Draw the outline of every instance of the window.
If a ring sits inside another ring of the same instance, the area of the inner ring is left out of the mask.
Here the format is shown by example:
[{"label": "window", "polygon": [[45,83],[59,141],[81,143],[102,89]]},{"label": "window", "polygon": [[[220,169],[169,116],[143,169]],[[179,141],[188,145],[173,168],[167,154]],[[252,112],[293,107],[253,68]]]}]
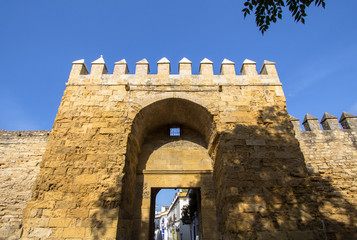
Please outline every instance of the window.
[{"label": "window", "polygon": [[180,136],[180,128],[176,127],[174,128],[170,128],[170,136]]}]

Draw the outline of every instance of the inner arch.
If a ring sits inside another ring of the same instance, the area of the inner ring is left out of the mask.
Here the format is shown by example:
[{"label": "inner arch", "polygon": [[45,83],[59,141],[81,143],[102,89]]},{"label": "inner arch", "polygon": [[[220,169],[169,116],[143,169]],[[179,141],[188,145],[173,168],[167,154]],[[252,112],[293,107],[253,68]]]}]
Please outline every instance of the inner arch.
[{"label": "inner arch", "polygon": [[[139,111],[134,118],[128,140],[124,172],[122,195],[119,214],[118,233],[124,239],[146,239],[153,234],[150,226],[154,209],[149,207],[155,204],[151,197],[151,189],[172,187],[197,188],[202,188],[205,193],[205,203],[214,201],[214,197],[212,169],[212,164],[208,149],[214,144],[213,135],[216,139],[216,130],[212,114],[204,107],[191,101],[179,98],[168,98],[148,105]],[[182,135],[176,138],[169,135],[170,126],[179,126],[182,130]],[[203,207],[203,214],[214,216],[216,211],[211,207]],[[216,222],[213,216],[207,220],[203,225],[209,222]],[[211,231],[208,235],[215,234]]]},{"label": "inner arch", "polygon": [[211,114],[207,109],[196,103],[184,99],[176,98],[170,98],[168,99],[160,100],[145,107],[138,113],[133,122],[132,129],[132,133],[140,145],[142,144],[146,136],[147,136],[156,129],[163,126],[176,125],[183,125],[197,132],[202,135],[207,147],[215,128],[213,122],[213,118]]}]

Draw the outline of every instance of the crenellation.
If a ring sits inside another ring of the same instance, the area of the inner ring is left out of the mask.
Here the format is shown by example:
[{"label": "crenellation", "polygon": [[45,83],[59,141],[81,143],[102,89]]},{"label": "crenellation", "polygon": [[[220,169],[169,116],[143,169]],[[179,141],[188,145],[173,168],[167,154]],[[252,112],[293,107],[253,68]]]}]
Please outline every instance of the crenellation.
[{"label": "crenellation", "polygon": [[212,76],[214,74],[213,71],[213,62],[206,58],[204,58],[200,63],[199,67],[199,71],[201,75],[210,76]]},{"label": "crenellation", "polygon": [[357,117],[354,115],[350,114],[346,112],[343,112],[340,118],[340,121],[339,121],[344,129],[348,129],[357,128]]},{"label": "crenellation", "polygon": [[234,76],[236,75],[235,67],[235,63],[227,59],[224,59],[221,64],[221,66],[220,71],[221,75]]},{"label": "crenellation", "polygon": [[117,62],[115,62],[115,64],[113,72],[113,76],[118,76],[126,74],[130,73],[129,72],[129,71],[126,60],[124,59],[121,60]]},{"label": "crenellation", "polygon": [[[318,123],[318,119],[314,117],[309,114],[307,114],[311,116],[307,118],[312,118],[314,119],[304,120],[303,124],[305,127],[305,131],[302,131],[300,126],[299,119],[296,118],[292,116],[290,116],[290,120],[296,133],[300,132],[301,134],[314,131],[321,131],[321,133],[325,132],[329,132],[328,134],[340,132],[342,133],[345,132],[349,132],[354,135],[355,131],[353,130],[357,129],[357,127],[347,128],[343,128],[341,129],[342,124],[340,125],[337,120],[337,117],[327,113],[325,113],[320,123],[321,123],[323,129],[320,128],[320,124],[318,129],[316,123],[317,122]],[[312,127],[316,130],[308,130],[311,126],[312,124],[316,127]],[[306,126],[308,121],[309,123],[310,121],[310,125]],[[356,119],[352,117],[351,117],[351,119]],[[311,121],[313,121],[313,122],[311,125]]]},{"label": "crenellation", "polygon": [[300,132],[302,131],[301,126],[299,122],[299,119],[294,117],[290,115],[289,115],[291,123],[292,123],[294,131],[296,132],[294,133]]},{"label": "crenellation", "polygon": [[141,60],[136,63],[135,75],[145,75],[149,74],[150,70],[148,61],[145,58]]},{"label": "crenellation", "polygon": [[158,61],[157,64],[157,75],[165,76],[165,77],[169,75],[171,71],[170,61],[165,57],[164,57]]},{"label": "crenellation", "polygon": [[102,55],[101,54],[100,58],[99,58],[91,63],[92,64],[91,68],[91,72],[90,73],[91,77],[95,78],[99,78],[103,75],[108,73],[107,66],[106,68],[105,62]]},{"label": "crenellation", "polygon": [[263,75],[269,75],[276,76],[278,75],[277,72],[275,65],[277,63],[265,60],[264,61],[264,62],[260,71],[260,74]]},{"label": "crenellation", "polygon": [[253,76],[258,75],[257,73],[256,66],[256,62],[253,61],[248,59],[245,59],[243,63],[240,71],[242,75],[248,75]]},{"label": "crenellation", "polygon": [[303,119],[303,124],[306,132],[307,131],[312,131],[321,130],[321,128],[318,121],[318,118],[315,117],[309,114],[306,114],[304,120]]},{"label": "crenellation", "polygon": [[[354,124],[357,119],[357,117],[351,114],[344,112],[343,112],[339,122],[337,117],[325,112],[319,124],[318,118],[315,117],[309,114],[306,114],[303,123],[302,123],[304,127],[306,132],[315,131],[321,131],[319,130],[325,131],[332,130],[336,132],[337,131],[342,131],[352,129],[357,129],[357,125]],[[296,133],[299,132],[304,132],[304,131],[301,130],[301,126],[298,119],[292,116],[290,116],[290,120]],[[322,129],[321,130],[320,123],[322,127]],[[342,125],[342,130],[341,128]]]},{"label": "crenellation", "polygon": [[[335,116],[325,113],[321,121],[324,131],[320,127],[318,119],[308,114],[303,121],[306,131],[302,131],[299,119],[288,115],[283,89],[273,62],[265,61],[258,75],[254,61],[245,60],[241,70],[242,75],[236,75],[234,62],[224,59],[218,76],[213,73],[213,64],[208,58],[201,61],[199,74],[192,75],[192,62],[185,58],[179,61],[179,74],[170,74],[170,61],[166,58],[159,59],[157,74],[149,74],[149,63],[144,59],[136,63],[135,74],[129,74],[127,63],[124,59],[115,63],[113,74],[107,73],[103,56],[93,62],[90,75],[86,69],[84,60],[75,61],[50,136],[45,132],[14,132],[0,131],[0,168],[10,169],[12,176],[27,175],[25,182],[34,184],[30,201],[31,189],[25,194],[17,194],[21,181],[8,176],[8,171],[0,171],[0,183],[4,182],[5,192],[10,191],[8,208],[0,206],[0,221],[13,222],[9,225],[0,223],[0,239],[69,239],[150,239],[150,229],[153,189],[182,187],[200,189],[201,206],[200,239],[207,240],[266,239],[317,239],[325,233],[329,239],[346,239],[356,232],[357,185],[355,179],[357,172],[357,159],[355,116],[343,112],[340,120],[345,129],[340,129]],[[14,210],[11,204],[18,199],[21,203],[23,215],[10,216]],[[182,135],[176,138],[169,136],[169,127],[179,125]],[[326,230],[321,227],[322,221],[326,226]]]},{"label": "crenellation", "polygon": [[321,121],[322,122],[320,122],[324,130],[328,130],[341,129],[341,128],[337,120],[337,117],[334,116],[325,112]]},{"label": "crenellation", "polygon": [[[299,142],[300,148],[303,154],[307,169],[313,181],[313,186],[320,201],[319,211],[326,216],[327,219],[333,219],[334,221],[343,222],[355,221],[356,217],[356,207],[357,203],[356,199],[357,191],[355,179],[357,175],[357,151],[355,139],[357,138],[357,128],[341,128],[337,121],[337,117],[327,113],[325,113],[321,121],[323,128],[321,131],[310,131],[306,129],[306,131],[295,131],[295,136]],[[353,239],[355,238],[347,234],[340,239]],[[347,208],[352,210],[347,211],[343,210],[346,204],[352,204]],[[290,119],[294,126],[298,124],[295,119]],[[319,121],[310,115],[309,119],[313,118],[314,124]],[[331,239],[334,239],[336,235],[331,235]],[[349,231],[354,232],[353,227]],[[355,119],[352,114],[351,119]],[[336,227],[334,225],[333,232]],[[348,115],[343,113],[342,115]],[[346,119],[342,118],[342,121]]]},{"label": "crenellation", "polygon": [[72,62],[72,68],[69,77],[69,82],[74,81],[81,75],[87,75],[89,73],[87,67],[86,67],[84,59],[82,59]]},{"label": "crenellation", "polygon": [[[88,72],[84,59],[81,59],[73,62],[70,78],[74,78],[80,75],[87,75],[89,74],[93,76],[109,75],[103,56],[101,56],[90,64],[92,64],[91,71]],[[262,76],[262,79],[266,79],[266,74],[273,78],[278,76],[275,66],[275,62],[265,60],[259,74]],[[227,59],[224,59],[221,64],[220,73],[226,76],[236,76],[235,63]],[[256,62],[246,59],[243,63],[240,71],[242,75],[249,75],[253,76],[258,75],[256,68]],[[117,76],[129,74],[128,66],[126,60],[122,59],[114,64],[113,75]],[[204,58],[200,63],[199,69],[200,75],[214,75],[213,70],[213,62],[206,58]],[[157,75],[170,75],[171,70],[170,61],[164,57],[157,62],[158,67],[158,71]],[[179,75],[192,75],[191,65],[192,67],[192,62],[186,58],[182,58],[179,63]],[[150,73],[149,63],[145,58],[136,63],[136,69],[135,74],[142,75],[142,74],[146,75]]]},{"label": "crenellation", "polygon": [[[213,71],[213,62],[206,58],[200,62],[199,71],[200,75],[192,75],[192,62],[186,58],[181,59],[179,63],[179,74],[171,74],[171,65],[169,60],[164,57],[157,62],[157,74],[149,74],[150,70],[149,64],[146,59],[136,62],[135,74],[129,74],[128,66],[125,59],[115,62],[114,67],[113,74],[109,74],[102,55],[101,57],[92,62],[92,67],[89,74],[83,59],[74,62],[67,85],[97,84],[101,85],[142,84],[141,80],[142,76],[147,76],[147,80],[144,84],[153,86],[156,85],[204,85],[208,84],[231,85],[272,85],[281,86],[281,84],[275,68],[275,63],[265,60],[260,74],[258,75],[256,71],[256,63],[246,59],[243,63],[241,71],[243,75],[236,75],[235,67],[235,63],[229,60],[224,59],[221,65],[220,71],[220,75],[215,75]],[[283,96],[283,92],[279,91],[280,95]]]},{"label": "crenellation", "polygon": [[182,75],[192,75],[192,63],[191,61],[184,57],[185,58],[183,58],[179,61],[179,65],[178,70],[179,68],[179,74]]}]

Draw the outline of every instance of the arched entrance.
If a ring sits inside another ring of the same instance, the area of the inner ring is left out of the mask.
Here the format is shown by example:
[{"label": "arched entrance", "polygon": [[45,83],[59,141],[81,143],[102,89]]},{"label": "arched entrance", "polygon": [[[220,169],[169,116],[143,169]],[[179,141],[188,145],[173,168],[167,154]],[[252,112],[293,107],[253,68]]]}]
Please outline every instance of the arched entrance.
[{"label": "arched entrance", "polygon": [[152,239],[153,228],[152,224],[154,211],[154,201],[157,189],[166,188],[195,188],[201,191],[201,207],[202,221],[200,229],[202,239],[216,239],[217,228],[215,206],[215,194],[213,178],[213,163],[208,150],[216,131],[212,116],[208,110],[197,104],[183,99],[171,98],[153,103],[142,109],[136,116],[133,122],[127,150],[122,200],[119,217],[118,239]]}]

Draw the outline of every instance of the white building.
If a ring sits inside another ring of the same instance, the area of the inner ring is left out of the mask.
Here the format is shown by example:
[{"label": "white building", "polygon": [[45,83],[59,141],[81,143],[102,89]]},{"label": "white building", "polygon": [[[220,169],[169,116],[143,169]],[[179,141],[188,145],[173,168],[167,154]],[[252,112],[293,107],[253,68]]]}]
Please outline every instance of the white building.
[{"label": "white building", "polygon": [[181,189],[176,193],[173,201],[169,207],[162,207],[161,212],[157,212],[155,218],[155,230],[158,225],[162,232],[163,240],[191,240],[191,233],[189,224],[183,224],[182,219],[181,221],[182,215],[182,209],[184,206],[189,204],[188,189]]},{"label": "white building", "polygon": [[154,227],[155,225],[155,232],[157,228],[159,228],[162,234],[162,240],[168,240],[168,231],[167,227],[168,223],[167,215],[169,210],[169,207],[167,206],[162,206],[161,209],[161,211],[156,211],[155,214],[155,222]]}]

